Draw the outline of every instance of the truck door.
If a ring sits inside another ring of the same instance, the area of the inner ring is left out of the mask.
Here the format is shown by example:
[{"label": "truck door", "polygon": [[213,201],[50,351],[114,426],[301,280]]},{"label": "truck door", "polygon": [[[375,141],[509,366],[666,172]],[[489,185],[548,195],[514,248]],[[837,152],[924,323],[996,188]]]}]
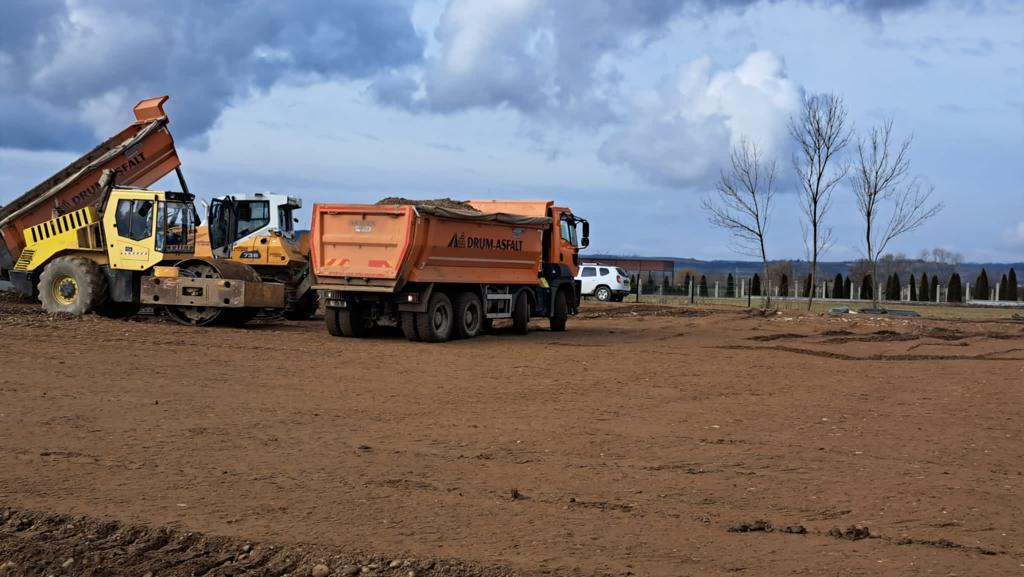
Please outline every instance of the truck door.
[{"label": "truck door", "polygon": [[111,268],[127,270],[145,270],[162,261],[162,255],[155,250],[155,232],[157,208],[157,201],[152,198],[118,198],[114,207],[113,227],[105,226],[108,247],[108,255]]}]

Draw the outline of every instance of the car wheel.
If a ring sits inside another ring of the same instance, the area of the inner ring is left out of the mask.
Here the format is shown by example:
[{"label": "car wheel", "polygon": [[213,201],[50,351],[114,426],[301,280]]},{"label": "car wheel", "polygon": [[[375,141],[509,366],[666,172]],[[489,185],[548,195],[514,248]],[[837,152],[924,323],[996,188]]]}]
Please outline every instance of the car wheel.
[{"label": "car wheel", "polygon": [[612,292],[607,286],[601,286],[596,289],[595,294],[597,300],[604,302],[611,300],[612,296]]}]

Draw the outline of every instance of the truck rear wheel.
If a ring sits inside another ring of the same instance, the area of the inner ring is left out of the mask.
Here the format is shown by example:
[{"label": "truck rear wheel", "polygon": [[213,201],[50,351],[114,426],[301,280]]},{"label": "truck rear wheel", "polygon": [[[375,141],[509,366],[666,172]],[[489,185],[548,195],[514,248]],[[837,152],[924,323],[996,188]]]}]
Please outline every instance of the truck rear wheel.
[{"label": "truck rear wheel", "polygon": [[339,309],[327,308],[325,315],[325,320],[327,329],[330,335],[337,337],[343,336],[339,322]]},{"label": "truck rear wheel", "polygon": [[455,337],[460,339],[471,338],[478,336],[482,329],[483,313],[482,304],[479,296],[474,293],[467,291],[458,294],[454,303],[455,321],[454,325]]},{"label": "truck rear wheel", "polygon": [[349,308],[340,309],[336,309],[339,328],[343,336],[353,338],[361,338],[366,336],[368,329],[363,318],[362,309],[351,305]]},{"label": "truck rear wheel", "polygon": [[568,317],[568,305],[565,290],[559,290],[555,295],[554,299],[552,315],[549,320],[550,322],[550,330],[554,332],[562,332],[566,330],[566,325]]},{"label": "truck rear wheel", "polygon": [[108,296],[106,277],[95,262],[79,256],[63,256],[55,259],[46,265],[41,275],[38,287],[39,297],[43,307],[48,313],[64,313],[76,315],[85,315],[95,310],[106,302]]},{"label": "truck rear wheel", "polygon": [[529,330],[530,310],[529,300],[525,290],[517,296],[512,313],[512,324],[513,332],[520,334],[527,334]]},{"label": "truck rear wheel", "polygon": [[419,337],[426,342],[444,342],[450,339],[453,331],[454,317],[452,304],[448,296],[440,292],[434,292],[431,296],[425,313],[417,313],[416,326]]},{"label": "truck rear wheel", "polygon": [[417,328],[417,313],[411,312],[400,312],[400,318],[401,326],[404,336],[410,341],[417,342],[421,340]]}]

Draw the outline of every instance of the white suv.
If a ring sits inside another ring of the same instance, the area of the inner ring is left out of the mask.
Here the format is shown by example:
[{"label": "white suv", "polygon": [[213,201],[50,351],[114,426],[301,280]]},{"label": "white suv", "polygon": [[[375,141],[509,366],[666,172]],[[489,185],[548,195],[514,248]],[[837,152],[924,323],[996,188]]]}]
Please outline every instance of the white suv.
[{"label": "white suv", "polygon": [[630,292],[630,277],[624,269],[596,263],[583,263],[580,267],[576,279],[581,281],[581,295],[586,296],[594,296],[600,301],[622,301]]}]

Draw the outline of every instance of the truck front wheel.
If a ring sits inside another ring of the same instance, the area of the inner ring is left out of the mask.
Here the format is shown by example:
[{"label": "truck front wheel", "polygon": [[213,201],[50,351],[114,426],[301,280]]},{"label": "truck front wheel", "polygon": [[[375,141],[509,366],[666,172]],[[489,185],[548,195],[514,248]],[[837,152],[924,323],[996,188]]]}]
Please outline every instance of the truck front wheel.
[{"label": "truck front wheel", "polygon": [[552,315],[549,320],[550,322],[550,330],[554,332],[562,332],[566,330],[566,325],[568,317],[568,305],[565,290],[559,290],[555,295],[554,299]]},{"label": "truck front wheel", "polygon": [[512,313],[513,331],[518,334],[527,334],[529,330],[528,324],[531,312],[530,310],[529,299],[525,291],[519,293],[515,301]]},{"label": "truck front wheel", "polygon": [[443,342],[449,340],[453,331],[454,321],[453,306],[448,296],[440,292],[434,292],[431,296],[425,313],[417,313],[417,332],[420,338],[427,342]]},{"label": "truck front wheel", "polygon": [[476,336],[481,332],[483,317],[483,310],[480,298],[475,294],[469,291],[460,293],[457,297],[454,304],[455,316],[455,327],[456,339],[472,338]]},{"label": "truck front wheel", "polygon": [[39,297],[43,307],[48,313],[65,313],[75,315],[85,315],[95,310],[108,299],[106,277],[95,262],[85,258],[76,256],[63,256],[55,259],[46,265],[41,275],[38,287]]}]

